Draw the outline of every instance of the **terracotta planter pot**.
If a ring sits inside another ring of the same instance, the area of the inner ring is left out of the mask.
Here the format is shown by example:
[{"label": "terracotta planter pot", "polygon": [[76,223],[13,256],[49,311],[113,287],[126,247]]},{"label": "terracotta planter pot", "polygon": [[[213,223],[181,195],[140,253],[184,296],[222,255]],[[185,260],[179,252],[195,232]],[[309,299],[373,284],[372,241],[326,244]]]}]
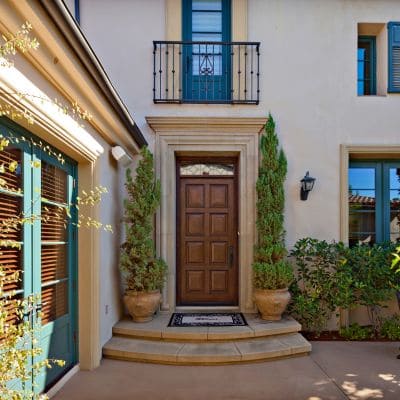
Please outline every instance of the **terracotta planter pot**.
[{"label": "terracotta planter pot", "polygon": [[161,300],[161,294],[159,290],[154,290],[156,291],[143,292],[127,291],[124,296],[124,302],[127,308],[129,313],[132,317],[134,322],[147,322],[152,320],[154,314],[158,308],[160,304]]},{"label": "terracotta planter pot", "polygon": [[290,300],[291,296],[287,288],[282,289],[268,290],[256,289],[254,293],[254,300],[263,320],[267,320],[274,321],[281,320],[281,317],[287,306]]}]

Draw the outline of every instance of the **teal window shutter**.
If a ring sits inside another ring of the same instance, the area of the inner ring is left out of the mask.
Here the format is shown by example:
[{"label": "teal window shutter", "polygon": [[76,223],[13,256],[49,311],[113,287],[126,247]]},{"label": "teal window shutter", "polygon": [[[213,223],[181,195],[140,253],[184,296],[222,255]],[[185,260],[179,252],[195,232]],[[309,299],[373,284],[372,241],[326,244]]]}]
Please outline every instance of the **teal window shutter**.
[{"label": "teal window shutter", "polygon": [[388,25],[388,93],[400,93],[400,22],[389,22]]}]

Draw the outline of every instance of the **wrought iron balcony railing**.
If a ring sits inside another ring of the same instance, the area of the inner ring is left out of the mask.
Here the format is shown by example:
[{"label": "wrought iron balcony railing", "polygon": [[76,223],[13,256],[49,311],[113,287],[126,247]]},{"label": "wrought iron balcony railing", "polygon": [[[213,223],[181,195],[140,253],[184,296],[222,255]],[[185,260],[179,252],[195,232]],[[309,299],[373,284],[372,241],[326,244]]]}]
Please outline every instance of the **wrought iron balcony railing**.
[{"label": "wrought iron balcony railing", "polygon": [[239,104],[258,104],[260,96],[259,80],[260,76],[259,66],[260,52],[260,42],[217,42],[195,41],[191,42],[185,41],[153,41],[153,103],[216,103]]}]

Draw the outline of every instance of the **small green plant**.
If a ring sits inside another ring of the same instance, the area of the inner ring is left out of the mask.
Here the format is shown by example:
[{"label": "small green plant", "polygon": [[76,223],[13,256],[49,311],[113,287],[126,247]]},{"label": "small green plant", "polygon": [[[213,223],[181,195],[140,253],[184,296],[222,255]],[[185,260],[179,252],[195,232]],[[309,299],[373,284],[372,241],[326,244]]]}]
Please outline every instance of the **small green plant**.
[{"label": "small green plant", "polygon": [[330,243],[310,238],[303,238],[296,243],[291,253],[294,258],[297,268],[297,276],[291,287],[292,299],[289,310],[299,321],[305,330],[312,331],[318,334],[326,327],[328,321],[338,306],[348,308],[356,301],[352,288],[353,281],[349,267],[344,261],[342,255],[344,247],[342,243]]},{"label": "small green plant", "polygon": [[362,245],[356,246],[344,249],[343,257],[352,274],[352,289],[356,296],[355,304],[366,306],[369,314],[370,321],[374,328],[375,332],[378,332],[380,327],[380,309],[384,307],[384,303],[392,298],[398,289],[400,281],[400,274],[394,274],[391,268],[391,260],[395,245],[391,243],[384,243],[386,244]]},{"label": "small green plant", "polygon": [[382,321],[380,333],[381,337],[386,338],[392,340],[400,340],[400,315],[395,315],[388,318],[387,318]]},{"label": "small green plant", "polygon": [[374,337],[374,331],[373,327],[367,326],[361,326],[357,323],[353,323],[348,327],[341,328],[339,332],[341,336],[347,340],[363,340],[370,339]]},{"label": "small green plant", "polygon": [[284,231],[283,227],[284,217],[283,213],[284,207],[284,182],[287,170],[287,162],[283,150],[279,148],[279,142],[275,130],[275,123],[270,113],[265,128],[265,133],[261,138],[260,148],[261,154],[261,160],[256,188],[257,192],[257,219],[258,241],[255,251],[255,260],[253,264],[254,276],[254,285],[256,289],[280,289],[288,287],[293,279],[292,265],[285,260],[286,250],[284,244]]},{"label": "small green plant", "polygon": [[152,236],[153,222],[154,214],[159,204],[161,192],[160,187],[160,182],[156,180],[154,174],[153,157],[150,151],[145,147],[141,151],[141,159],[136,170],[136,179],[134,180],[130,169],[127,169],[126,178],[127,179],[126,186],[129,198],[124,201],[125,209],[126,241],[122,246],[122,251],[120,263],[120,268],[125,274],[125,278],[127,290],[136,291],[149,291],[161,289],[164,283],[167,267],[164,261],[156,257]]}]

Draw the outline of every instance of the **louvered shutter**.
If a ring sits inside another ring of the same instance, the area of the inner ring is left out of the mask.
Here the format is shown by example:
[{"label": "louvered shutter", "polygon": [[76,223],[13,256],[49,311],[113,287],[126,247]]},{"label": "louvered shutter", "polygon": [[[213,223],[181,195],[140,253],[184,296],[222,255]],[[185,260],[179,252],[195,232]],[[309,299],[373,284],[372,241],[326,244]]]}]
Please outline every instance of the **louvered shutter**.
[{"label": "louvered shutter", "polygon": [[[17,242],[23,245],[21,225],[17,221],[22,215],[22,201],[23,197],[22,188],[21,150],[8,148],[0,151],[0,162],[1,170],[0,177],[2,181],[0,195],[0,239],[4,245],[0,247],[0,264],[4,272],[8,277],[17,272],[19,273],[19,281],[8,281],[3,288],[4,293],[15,292],[13,299],[20,299],[22,290],[22,248],[7,245],[6,242]],[[7,323],[13,324],[17,322],[18,318],[14,308],[15,304],[11,302],[7,307]],[[13,163],[19,164],[15,171],[10,171],[9,166]]]},{"label": "louvered shutter", "polygon": [[400,22],[390,22],[388,25],[388,88],[388,92],[393,93],[400,93]]},{"label": "louvered shutter", "polygon": [[42,326],[68,313],[68,288],[67,247],[67,218],[65,209],[67,205],[67,174],[62,170],[43,161],[41,165],[41,191],[42,195],[41,216],[42,220],[41,229],[41,238],[42,242],[41,253],[42,313]]}]

